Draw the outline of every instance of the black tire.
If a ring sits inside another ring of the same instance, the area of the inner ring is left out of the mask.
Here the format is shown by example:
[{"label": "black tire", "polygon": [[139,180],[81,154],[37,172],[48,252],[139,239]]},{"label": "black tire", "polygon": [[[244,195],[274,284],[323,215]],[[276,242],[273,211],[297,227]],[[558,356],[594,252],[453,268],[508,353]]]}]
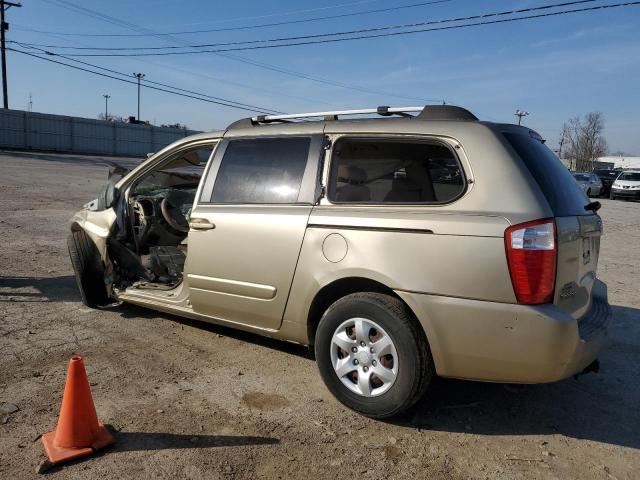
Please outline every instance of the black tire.
[{"label": "black tire", "polygon": [[587,197],[589,197],[590,199],[591,195],[591,189],[589,188],[586,193]]},{"label": "black tire", "polygon": [[[327,387],[339,401],[348,407],[364,415],[374,418],[386,418],[394,416],[409,408],[423,396],[434,374],[433,361],[425,333],[407,306],[397,298],[389,295],[370,292],[363,292],[348,295],[338,300],[329,307],[321,319],[315,336],[315,348],[316,360],[321,375]],[[343,322],[357,316],[372,320],[386,331],[395,345],[398,357],[398,371],[395,381],[388,390],[377,396],[367,397],[352,391],[343,384],[336,374],[331,361],[331,344],[334,333]]]},{"label": "black tire", "polygon": [[612,193],[610,193],[609,197],[611,200],[615,200],[616,198],[614,194]]},{"label": "black tire", "polygon": [[108,304],[109,300],[104,281],[104,270],[100,256],[94,243],[82,229],[71,233],[66,240],[71,261],[75,274],[77,284],[81,295],[82,303],[91,308],[95,308]]}]

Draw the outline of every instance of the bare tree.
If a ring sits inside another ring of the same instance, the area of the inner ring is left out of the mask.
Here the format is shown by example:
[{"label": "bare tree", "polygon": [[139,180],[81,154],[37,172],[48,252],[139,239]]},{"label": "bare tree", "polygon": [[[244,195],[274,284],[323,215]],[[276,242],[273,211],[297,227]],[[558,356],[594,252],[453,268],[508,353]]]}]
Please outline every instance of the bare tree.
[{"label": "bare tree", "polygon": [[[607,145],[604,135],[604,115],[600,112],[590,112],[582,118],[576,117],[569,119],[563,126],[560,137],[560,155],[569,161],[569,168],[581,171],[591,171],[595,167],[595,163],[599,157],[603,156],[607,151]],[[564,154],[562,151],[564,147]]]}]

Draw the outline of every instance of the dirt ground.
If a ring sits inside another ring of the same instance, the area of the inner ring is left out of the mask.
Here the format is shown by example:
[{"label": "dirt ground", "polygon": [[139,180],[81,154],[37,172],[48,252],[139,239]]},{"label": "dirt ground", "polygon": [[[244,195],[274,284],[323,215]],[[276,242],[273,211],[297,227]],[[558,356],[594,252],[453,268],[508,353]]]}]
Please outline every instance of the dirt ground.
[{"label": "dirt ground", "polygon": [[63,479],[140,478],[293,478],[568,479],[640,479],[640,203],[601,200],[605,227],[598,275],[608,284],[615,315],[609,348],[601,355],[601,372],[548,385],[512,386],[437,379],[424,401],[403,417],[387,422],[369,420],[343,408],[324,388],[314,362],[304,348],[131,306],[95,311],[81,305],[65,246],[68,218],[86,202],[94,198],[107,176],[103,158],[0,151],[0,457],[0,479],[35,478],[35,467],[45,458],[38,435],[55,427],[69,357],[76,354],[84,355],[99,418],[116,429],[117,445],[97,456],[49,471],[49,477]]}]

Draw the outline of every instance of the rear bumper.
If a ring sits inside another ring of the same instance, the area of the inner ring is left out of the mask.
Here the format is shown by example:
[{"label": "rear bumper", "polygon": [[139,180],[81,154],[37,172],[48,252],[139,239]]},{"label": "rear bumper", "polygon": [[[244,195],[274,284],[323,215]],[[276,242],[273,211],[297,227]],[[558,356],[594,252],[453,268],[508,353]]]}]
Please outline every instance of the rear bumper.
[{"label": "rear bumper", "polygon": [[553,305],[530,306],[489,302],[403,292],[397,292],[415,312],[427,333],[437,372],[440,376],[485,381],[524,383],[542,383],[556,381],[580,372],[596,359],[605,342],[612,313],[608,303],[606,285],[597,280],[594,285],[592,306],[589,312],[578,321]]}]

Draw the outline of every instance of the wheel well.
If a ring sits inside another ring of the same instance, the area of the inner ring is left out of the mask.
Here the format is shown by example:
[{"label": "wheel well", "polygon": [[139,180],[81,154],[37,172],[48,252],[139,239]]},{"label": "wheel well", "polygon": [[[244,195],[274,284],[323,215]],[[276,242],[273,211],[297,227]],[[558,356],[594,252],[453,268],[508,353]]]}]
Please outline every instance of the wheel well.
[{"label": "wheel well", "polygon": [[309,310],[307,324],[309,344],[313,348],[316,330],[322,316],[329,306],[339,299],[350,294],[360,292],[375,292],[387,294],[403,301],[392,289],[381,283],[367,278],[357,277],[350,277],[337,280],[323,287],[316,295],[312,302]]}]

